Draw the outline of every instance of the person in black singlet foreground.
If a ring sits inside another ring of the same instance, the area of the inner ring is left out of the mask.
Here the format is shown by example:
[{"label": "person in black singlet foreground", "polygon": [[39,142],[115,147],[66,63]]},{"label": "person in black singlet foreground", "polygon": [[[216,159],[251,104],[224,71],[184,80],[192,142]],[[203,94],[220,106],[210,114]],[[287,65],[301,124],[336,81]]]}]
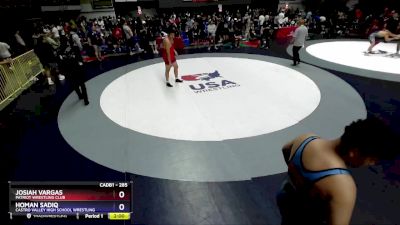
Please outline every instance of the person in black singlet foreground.
[{"label": "person in black singlet foreground", "polygon": [[394,159],[399,152],[399,148],[394,148],[395,134],[381,121],[375,118],[355,121],[345,128],[345,132],[340,138],[333,140],[326,140],[312,134],[301,135],[283,147],[282,151],[288,167],[288,177],[283,183],[281,189],[277,195],[277,202],[282,218],[282,224],[304,224],[311,225],[318,224],[341,225],[349,225],[356,200],[356,185],[347,167],[353,168],[372,165],[383,159]]}]

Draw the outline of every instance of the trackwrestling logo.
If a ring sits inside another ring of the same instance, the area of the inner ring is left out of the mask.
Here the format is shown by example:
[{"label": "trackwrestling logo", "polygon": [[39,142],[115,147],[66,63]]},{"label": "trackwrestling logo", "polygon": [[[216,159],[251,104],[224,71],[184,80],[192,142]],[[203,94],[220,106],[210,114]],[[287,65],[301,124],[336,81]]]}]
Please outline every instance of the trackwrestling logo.
[{"label": "trackwrestling logo", "polygon": [[[183,81],[193,82],[197,82],[197,84],[190,84],[189,86],[191,90],[195,93],[201,93],[226,89],[235,87],[239,87],[240,85],[234,82],[227,80],[223,79],[223,78],[218,71],[214,71],[216,72],[208,73],[204,73],[189,75],[185,75],[181,77]],[[210,80],[214,80],[215,81],[210,81]]]}]

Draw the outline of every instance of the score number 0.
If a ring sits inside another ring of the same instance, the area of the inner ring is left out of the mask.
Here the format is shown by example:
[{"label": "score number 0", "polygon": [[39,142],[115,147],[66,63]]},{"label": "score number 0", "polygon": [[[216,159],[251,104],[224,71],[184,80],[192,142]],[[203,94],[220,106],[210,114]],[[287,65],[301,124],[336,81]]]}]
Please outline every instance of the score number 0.
[{"label": "score number 0", "polygon": [[[125,196],[125,192],[124,191],[120,191],[119,194],[118,193],[119,198],[123,199]],[[125,208],[125,206],[122,202],[118,207],[120,211],[123,211]]]}]

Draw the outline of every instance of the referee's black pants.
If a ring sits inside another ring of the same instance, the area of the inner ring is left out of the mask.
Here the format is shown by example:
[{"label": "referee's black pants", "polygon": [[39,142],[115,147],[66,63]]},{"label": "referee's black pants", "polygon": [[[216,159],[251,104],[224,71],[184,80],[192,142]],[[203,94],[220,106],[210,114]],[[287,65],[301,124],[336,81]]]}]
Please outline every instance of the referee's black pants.
[{"label": "referee's black pants", "polygon": [[302,47],[303,46],[293,46],[293,50],[292,48],[293,54],[293,64],[295,65],[299,63],[300,63],[300,57],[299,52]]}]

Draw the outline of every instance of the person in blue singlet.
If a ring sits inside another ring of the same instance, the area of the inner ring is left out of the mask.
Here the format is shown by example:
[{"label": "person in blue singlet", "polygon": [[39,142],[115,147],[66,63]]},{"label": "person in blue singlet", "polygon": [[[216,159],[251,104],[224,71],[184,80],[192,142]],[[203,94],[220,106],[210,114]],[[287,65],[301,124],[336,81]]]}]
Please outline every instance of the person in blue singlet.
[{"label": "person in blue singlet", "polygon": [[282,185],[281,189],[277,196],[277,202],[282,218],[282,225],[302,224],[315,225],[313,224],[349,225],[356,200],[356,185],[347,167],[354,168],[364,166],[373,165],[382,159],[393,159],[398,153],[398,149],[394,148],[395,135],[382,121],[375,118],[355,121],[345,128],[344,134],[339,138],[332,140],[323,139],[313,134],[302,135],[285,145],[282,150],[286,162],[288,166],[288,176]]}]

